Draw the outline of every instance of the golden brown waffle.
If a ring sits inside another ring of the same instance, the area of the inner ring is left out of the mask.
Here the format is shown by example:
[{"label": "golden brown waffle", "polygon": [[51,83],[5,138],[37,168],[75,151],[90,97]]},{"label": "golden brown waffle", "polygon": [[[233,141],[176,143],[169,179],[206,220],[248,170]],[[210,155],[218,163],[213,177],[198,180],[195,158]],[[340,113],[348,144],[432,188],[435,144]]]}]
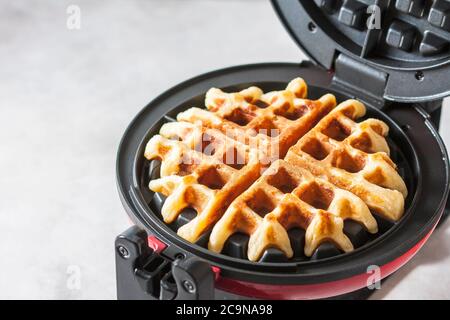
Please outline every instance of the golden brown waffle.
[{"label": "golden brown waffle", "polygon": [[208,246],[212,250],[220,253],[226,241],[234,232],[249,234],[248,259],[256,262],[268,247],[277,247],[289,257],[293,255],[287,231],[296,227],[305,229],[305,255],[310,256],[323,241],[331,241],[344,252],[353,251],[353,245],[343,232],[343,220],[348,219],[355,220],[372,233],[377,232],[377,224],[370,210],[396,222],[403,213],[407,189],[389,156],[389,148],[385,138],[389,128],[381,120],[369,119],[357,124],[355,120],[365,115],[365,107],[357,101],[349,100],[337,106],[333,95],[326,95],[315,101],[306,100],[307,87],[301,78],[294,79],[284,90],[264,94],[259,88],[252,87],[237,93],[227,93],[215,88],[208,91],[205,101],[207,109],[191,108],[177,116],[178,121],[161,126],[160,134],[150,140],[145,151],[146,159],[161,159],[161,177],[150,182],[150,189],[168,196],[161,210],[165,223],[172,223],[185,208],[193,208],[198,216],[177,230],[178,235],[194,243],[203,234],[212,229]]},{"label": "golden brown waffle", "polygon": [[315,177],[305,169],[295,166],[283,160],[278,160],[246,191],[234,200],[223,216],[214,227],[210,236],[209,249],[220,253],[226,240],[233,234],[237,232],[248,234],[250,238],[248,246],[248,260],[257,261],[268,247],[278,248],[285,253],[287,257],[292,257],[293,253],[287,231],[292,228],[301,228],[305,230],[305,255],[310,256],[319,245],[325,241],[332,241],[342,250],[346,252],[353,250],[353,245],[343,232],[343,219],[351,219],[361,223],[371,233],[377,233],[377,224],[364,202],[359,198],[350,192],[340,189],[325,181]]},{"label": "golden brown waffle", "polygon": [[[279,158],[279,149],[284,152],[336,105],[334,96],[327,95],[316,101],[304,100],[307,90],[305,82],[299,78],[292,81],[285,90],[263,95],[260,89],[252,87],[238,93],[226,94],[217,89],[211,89],[207,94],[206,103],[212,111],[193,108],[178,115],[178,122],[165,124],[160,130],[160,134],[151,139],[146,148],[145,155],[147,159],[162,159],[161,178],[150,182],[150,189],[155,192],[159,192],[168,197],[163,205],[162,212],[165,223],[172,223],[183,209],[191,206],[197,213],[197,217],[178,230],[178,234],[193,243],[204,233],[212,228],[215,223],[223,214],[230,203],[259,177],[263,168],[269,166],[271,161]],[[276,134],[272,137],[268,134],[254,132],[258,129],[264,129],[264,125],[282,130],[280,134]],[[246,118],[253,117],[248,123],[239,125],[237,119],[230,114]],[[231,117],[234,121],[226,120]]]},{"label": "golden brown waffle", "polygon": [[[145,151],[145,156],[149,159],[162,159],[160,174],[161,178],[150,182],[149,189],[163,194],[168,197],[165,202],[161,212],[165,222],[172,223],[183,209],[190,207],[197,211],[197,217],[179,229],[177,234],[189,241],[195,242],[206,230],[210,229],[233,199],[248,188],[251,184],[260,174],[261,166],[257,155],[245,145],[239,145],[231,146],[232,152],[239,161],[244,160],[244,165],[224,164],[223,160],[226,156],[227,149],[217,148],[213,155],[208,155],[192,149],[185,143],[168,139],[158,134],[150,140]],[[166,130],[163,126],[162,133]]]},{"label": "golden brown waffle", "polygon": [[271,92],[264,94],[258,87],[251,87],[238,93],[224,93],[221,89],[211,88],[206,95],[205,103],[208,110],[193,108],[181,113],[177,117],[177,121],[187,121],[192,123],[199,121],[206,127],[218,129],[234,139],[263,150],[271,150],[273,160],[284,157],[290,146],[296,143],[298,139],[311,129],[319,120],[336,106],[336,100],[333,95],[328,94],[315,101],[305,99],[307,92],[307,86],[303,79],[298,78],[291,81],[285,90]]},{"label": "golden brown waffle", "polygon": [[318,123],[309,133],[302,137],[296,145],[292,147],[285,160],[297,166],[305,168],[315,175],[323,178],[340,188],[350,191],[361,198],[371,209],[387,219],[396,221],[402,216],[404,209],[404,199],[407,195],[406,185],[396,170],[396,166],[389,157],[389,149],[385,139],[388,132],[388,127],[384,122],[374,119],[369,119],[356,124],[354,120],[365,115],[366,110],[363,104],[355,100],[348,100],[338,106]]}]

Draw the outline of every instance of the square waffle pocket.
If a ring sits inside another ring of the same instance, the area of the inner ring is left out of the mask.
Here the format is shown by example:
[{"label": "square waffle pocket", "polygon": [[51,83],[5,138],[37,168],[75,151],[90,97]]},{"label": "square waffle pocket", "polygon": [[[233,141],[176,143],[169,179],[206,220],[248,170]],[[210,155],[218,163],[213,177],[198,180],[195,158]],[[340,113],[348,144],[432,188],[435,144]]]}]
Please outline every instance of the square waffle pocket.
[{"label": "square waffle pocket", "polygon": [[263,93],[259,88],[251,87],[236,93],[227,93],[214,88],[207,92],[205,101],[206,109],[192,108],[177,115],[177,122],[165,123],[158,134],[148,142],[144,155],[149,160],[161,160],[160,178],[150,181],[149,188],[167,197],[161,211],[164,221],[169,224],[175,221],[182,211],[189,208],[196,212],[195,218],[177,230],[178,235],[192,243],[210,231],[208,248],[213,251],[221,252],[227,239],[236,232],[249,235],[247,255],[249,260],[257,261],[267,248],[278,248],[290,259],[293,254],[288,235],[288,229],[299,228],[305,230],[305,255],[310,257],[319,245],[328,241],[333,243],[343,252],[352,251],[354,247],[343,231],[343,220],[350,219],[360,224],[371,233],[377,233],[377,223],[370,211],[395,222],[402,216],[407,189],[389,156],[389,148],[385,139],[389,129],[382,121],[371,119],[356,124],[355,120],[365,114],[365,107],[357,101],[349,100],[336,107],[335,97],[329,93],[316,100],[306,100],[307,86],[303,79],[297,78],[290,82],[285,90]]}]

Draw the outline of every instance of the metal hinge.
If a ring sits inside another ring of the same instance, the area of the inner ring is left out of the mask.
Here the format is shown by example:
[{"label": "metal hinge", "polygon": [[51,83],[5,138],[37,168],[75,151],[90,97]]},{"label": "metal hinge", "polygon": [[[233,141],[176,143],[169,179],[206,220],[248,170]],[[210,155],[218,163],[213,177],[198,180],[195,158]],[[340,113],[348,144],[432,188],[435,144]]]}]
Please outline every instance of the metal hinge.
[{"label": "metal hinge", "polygon": [[334,63],[335,73],[333,77],[331,86],[350,95],[368,102],[380,108],[384,107],[386,102],[384,98],[385,89],[388,77],[388,74],[373,67],[355,60],[350,57],[340,53]]},{"label": "metal hinge", "polygon": [[137,226],[133,226],[117,237],[115,242],[116,256],[116,270],[117,292],[118,299],[125,300],[135,299],[140,300],[205,300],[214,298],[215,276],[210,264],[197,258],[181,258],[173,260],[155,251],[148,246],[146,232]]}]

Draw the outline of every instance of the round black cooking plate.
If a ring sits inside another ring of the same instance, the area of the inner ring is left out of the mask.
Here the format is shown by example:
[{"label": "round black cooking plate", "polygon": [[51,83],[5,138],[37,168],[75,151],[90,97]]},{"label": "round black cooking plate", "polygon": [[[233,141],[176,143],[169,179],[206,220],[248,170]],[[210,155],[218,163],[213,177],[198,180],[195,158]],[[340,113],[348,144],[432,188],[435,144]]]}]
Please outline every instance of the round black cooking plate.
[{"label": "round black cooking plate", "polygon": [[[448,177],[447,157],[441,140],[431,124],[419,110],[410,105],[394,105],[381,112],[368,105],[368,116],[376,117],[388,123],[391,130],[390,137],[394,160],[401,168],[410,193],[407,203],[408,208],[402,220],[379,237],[351,253],[318,260],[280,263],[255,263],[214,253],[185,241],[159,219],[159,212],[154,212],[148,205],[152,193],[145,187],[149,179],[144,174],[148,163],[142,155],[146,143],[152,135],[156,134],[163,122],[167,121],[164,116],[174,117],[178,112],[189,107],[203,105],[203,94],[212,86],[222,87],[229,91],[233,91],[253,85],[260,86],[264,91],[283,88],[288,81],[297,76],[302,76],[311,86],[309,97],[313,99],[327,92],[335,93],[339,101],[349,98],[328,89],[330,75],[320,69],[292,64],[261,64],[225,69],[195,78],[170,90],[150,103],[134,120],[123,137],[118,156],[118,184],[121,198],[130,216],[139,224],[168,244],[167,255],[174,255],[179,252],[203,258],[222,268],[222,275],[249,281],[287,283],[314,283],[334,280],[365,272],[368,265],[382,265],[403,254],[427,234],[439,219],[448,191],[447,185]],[[407,129],[404,134],[401,126]]]}]

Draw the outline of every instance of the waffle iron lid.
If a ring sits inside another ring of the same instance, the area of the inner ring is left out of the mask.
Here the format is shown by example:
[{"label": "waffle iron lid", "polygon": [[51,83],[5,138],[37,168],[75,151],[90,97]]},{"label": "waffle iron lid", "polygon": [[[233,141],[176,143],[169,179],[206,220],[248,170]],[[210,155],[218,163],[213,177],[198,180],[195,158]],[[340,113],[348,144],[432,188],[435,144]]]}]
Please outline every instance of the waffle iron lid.
[{"label": "waffle iron lid", "polygon": [[272,0],[273,5],[282,22],[295,41],[310,59],[328,70],[334,71],[337,82],[350,89],[358,89],[367,94],[384,100],[402,102],[425,102],[439,99],[450,95],[450,0]]}]

